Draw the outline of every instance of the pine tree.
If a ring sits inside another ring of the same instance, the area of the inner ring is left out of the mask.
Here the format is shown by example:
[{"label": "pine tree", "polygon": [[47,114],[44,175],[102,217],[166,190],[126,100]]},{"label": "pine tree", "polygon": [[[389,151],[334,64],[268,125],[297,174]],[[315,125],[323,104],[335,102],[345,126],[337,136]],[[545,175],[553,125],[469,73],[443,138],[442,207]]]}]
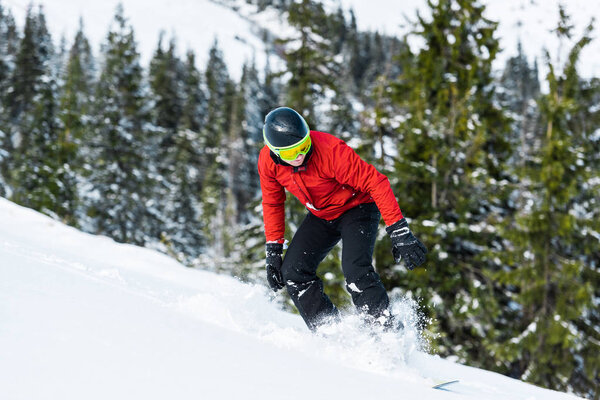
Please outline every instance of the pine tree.
[{"label": "pine tree", "polygon": [[357,91],[354,85],[353,75],[351,67],[352,55],[352,46],[356,43],[355,36],[355,32],[348,30],[344,25],[344,40],[341,44],[340,50],[336,52],[338,57],[341,61],[338,68],[339,76],[336,83],[336,89],[334,93],[319,129],[332,133],[345,140],[349,140],[353,138],[357,138],[359,129],[358,113],[354,105],[358,103],[355,94]]},{"label": "pine tree", "polygon": [[160,36],[158,45],[150,65],[149,75],[150,85],[155,103],[153,107],[153,121],[156,126],[165,131],[163,141],[163,145],[168,146],[169,139],[177,130],[181,121],[183,111],[182,70],[182,65],[176,54],[176,45],[174,39],[170,40],[168,48],[164,51],[163,44],[164,31]]},{"label": "pine tree", "polygon": [[509,139],[515,149],[513,162],[516,168],[521,168],[524,164],[537,144],[536,143],[538,132],[541,128],[538,124],[538,116],[539,112],[536,101],[540,93],[537,63],[530,67],[527,58],[523,52],[521,43],[518,43],[518,54],[507,61],[504,71],[499,83],[502,89],[498,92],[497,96],[504,109],[508,110],[513,125],[511,135]]},{"label": "pine tree", "polygon": [[[426,267],[406,272],[393,266],[388,251],[376,253],[378,269],[383,271],[387,285],[402,287],[411,297],[420,299],[433,315],[435,323],[431,329],[440,333],[435,345],[442,354],[453,354],[463,361],[493,369],[495,359],[486,349],[497,333],[496,318],[503,300],[501,289],[489,276],[490,272],[498,269],[493,255],[502,241],[495,226],[503,217],[507,178],[503,167],[511,149],[504,139],[507,129],[506,118],[494,102],[494,85],[491,67],[499,46],[494,34],[497,24],[483,17],[484,5],[472,0],[427,1],[432,13],[429,19],[420,16],[416,33],[425,43],[417,54],[404,53],[401,61],[404,71],[394,85],[395,101],[403,109],[405,118],[397,130],[397,153],[393,183],[401,207],[410,221],[411,228],[429,248]],[[387,239],[381,243],[388,245]]]},{"label": "pine tree", "polygon": [[[278,73],[274,72],[271,67],[269,53],[265,54],[266,59],[264,73],[263,72],[264,80],[262,86],[261,96],[258,100],[258,105],[260,108],[260,112],[262,116],[266,116],[270,111],[280,104],[280,102],[284,94],[284,84],[282,83]],[[261,125],[264,121],[264,117],[261,122]],[[261,141],[262,139],[262,132],[261,134]]]},{"label": "pine tree", "polygon": [[[593,304],[600,304],[600,132],[598,128],[600,124],[600,79],[595,77],[588,81],[581,82],[578,102],[581,106],[578,111],[577,123],[583,135],[578,138],[583,139],[581,145],[584,162],[580,194],[577,200],[580,215],[587,219],[586,225],[581,231],[577,231],[579,240],[576,252],[585,266],[581,278],[582,282],[587,282],[593,289]],[[600,335],[597,329],[600,324],[600,308],[591,306],[584,309],[582,315],[573,323],[582,333],[582,338],[578,345],[578,352],[583,355],[578,362],[570,380],[570,384],[575,392],[596,399],[600,398],[600,389],[597,384],[600,379],[600,353],[599,349]]]},{"label": "pine tree", "polygon": [[17,38],[17,31],[15,22],[13,17],[9,10],[4,9],[1,3],[0,4],[0,79],[0,85],[2,96],[0,103],[0,106],[4,106],[6,100],[5,95],[7,94],[9,79],[14,68],[14,60],[18,43]]},{"label": "pine tree", "polygon": [[13,188],[11,200],[73,224],[74,218],[73,200],[76,187],[70,167],[62,156],[66,149],[65,145],[60,139],[60,121],[58,117],[58,74],[53,43],[47,28],[44,13],[40,7],[36,14],[29,7],[23,36],[18,47],[15,68],[12,76],[13,100],[9,107],[18,144],[14,147],[10,178]]},{"label": "pine tree", "polygon": [[[230,121],[233,97],[235,87],[230,77],[221,51],[216,40],[210,50],[205,75],[205,79],[207,91],[207,99],[206,122],[201,133],[201,139],[200,148],[202,160],[202,168],[201,172],[202,186],[201,196],[204,231],[210,245],[215,252],[214,256],[216,264],[220,264],[219,259],[227,256],[226,249],[227,236],[225,221],[225,190],[227,186],[227,155],[229,151],[228,134],[231,128]],[[219,268],[219,265],[214,265],[213,267]]]},{"label": "pine tree", "polygon": [[[15,67],[11,76],[10,81],[12,90],[8,107],[9,114],[13,123],[22,120],[22,114],[34,109],[33,100],[39,90],[39,85],[47,67],[53,51],[53,47],[51,41],[47,38],[48,34],[45,22],[42,26],[39,16],[43,15],[41,9],[38,15],[34,13],[30,6],[27,11],[23,35],[19,43],[15,61]],[[22,132],[18,132],[23,145],[27,146],[27,137]]]},{"label": "pine tree", "polygon": [[234,137],[232,142],[238,155],[238,160],[234,160],[235,168],[232,172],[232,189],[237,202],[236,223],[245,225],[250,219],[252,210],[248,209],[248,205],[257,198],[260,188],[257,166],[259,152],[263,145],[262,128],[264,115],[261,106],[263,96],[262,87],[255,64],[251,62],[244,65],[237,98],[239,105],[236,107],[238,111],[238,120],[233,130]]},{"label": "pine tree", "polygon": [[331,42],[330,52],[333,54],[339,54],[342,52],[350,33],[349,29],[347,25],[344,11],[342,7],[338,5],[338,7],[335,12],[326,15],[325,37],[330,38]]},{"label": "pine tree", "polygon": [[361,115],[362,128],[361,143],[358,149],[359,153],[367,160],[374,163],[384,172],[389,174],[393,178],[393,154],[385,154],[395,146],[389,146],[397,128],[404,119],[402,112],[392,98],[392,92],[393,80],[400,74],[400,68],[397,59],[401,59],[403,54],[408,51],[408,47],[392,39],[388,45],[378,33],[366,37],[371,53],[367,58],[371,60],[366,64],[361,83],[361,93],[360,100],[364,105],[364,109]]},{"label": "pine tree", "polygon": [[339,73],[337,64],[334,60],[334,47],[327,35],[328,20],[322,4],[308,0],[301,0],[290,5],[288,11],[288,23],[296,30],[295,34],[277,42],[285,47],[284,55],[290,77],[287,83],[287,105],[302,112],[309,125],[319,122],[315,114],[315,106],[324,101],[326,90],[335,88],[336,79]]},{"label": "pine tree", "polygon": [[55,95],[58,87],[54,78],[47,77],[39,92],[34,99],[34,108],[28,111],[26,121],[20,125],[27,130],[28,137],[27,141],[28,146],[19,150],[15,157],[15,163],[11,174],[14,188],[11,200],[17,203],[42,212],[69,223],[73,222],[73,208],[71,202],[75,186],[68,164],[61,164],[63,146],[60,142],[59,135],[58,105]]},{"label": "pine tree", "polygon": [[[546,52],[548,93],[540,96],[539,107],[544,130],[539,138],[540,144],[523,169],[522,179],[528,183],[527,191],[519,193],[519,212],[505,234],[511,241],[512,252],[507,253],[508,269],[497,276],[513,289],[514,314],[510,334],[497,347],[510,363],[512,375],[536,384],[562,391],[573,391],[584,396],[598,396],[597,384],[600,368],[598,334],[595,329],[598,314],[590,311],[597,305],[598,292],[594,284],[598,282],[597,255],[600,251],[598,240],[593,233],[597,226],[593,218],[597,210],[597,188],[590,187],[590,180],[594,175],[594,157],[590,151],[592,144],[590,127],[584,122],[589,116],[589,106],[583,102],[583,93],[587,85],[578,74],[576,66],[581,50],[589,43],[592,27],[590,23],[583,37],[575,44],[561,72]],[[571,30],[568,16],[561,6],[559,26],[556,31],[559,39],[570,38]]]},{"label": "pine tree", "polygon": [[149,120],[147,101],[142,79],[142,69],[140,65],[133,29],[128,23],[123,13],[123,7],[118,5],[112,26],[102,47],[101,71],[96,91],[94,142],[94,153],[92,157],[93,172],[89,178],[90,186],[88,215],[93,218],[96,232],[108,235],[119,241],[140,244],[150,242],[160,234],[160,225],[157,221],[156,200],[153,196],[156,185],[156,176],[151,164],[152,157],[152,149],[156,147],[155,133],[147,128]]},{"label": "pine tree", "polygon": [[205,92],[205,86],[203,76],[196,66],[195,54],[191,51],[187,51],[186,58],[183,68],[184,82],[184,100],[181,121],[182,128],[191,130],[195,132],[200,132],[205,122],[206,116],[207,96]]},{"label": "pine tree", "polygon": [[368,59],[365,57],[361,47],[362,41],[360,40],[360,36],[357,25],[356,17],[352,8],[350,11],[350,18],[348,30],[348,36],[346,45],[348,56],[347,66],[349,69],[353,85],[356,88],[360,88],[360,83],[365,69],[368,64]]},{"label": "pine tree", "polygon": [[[578,183],[578,194],[576,202],[579,215],[587,220],[586,226],[580,231],[575,231],[578,235],[578,247],[574,250],[585,266],[581,280],[590,284],[593,289],[593,303],[597,305],[600,301],[600,132],[598,128],[600,124],[600,80],[597,76],[588,80],[583,80],[576,86],[577,90],[578,107],[576,117],[573,122],[582,134],[574,139],[582,151],[580,152],[583,172]],[[597,347],[600,342],[600,334],[596,328],[600,325],[600,307],[589,307],[584,309],[583,314],[574,322],[578,329],[582,331],[582,340],[580,344],[579,353],[584,355],[581,359],[573,373],[570,383],[576,393],[586,393],[589,398],[596,399],[600,398],[600,388],[594,383],[600,381],[600,352]]]},{"label": "pine tree", "polygon": [[11,79],[15,66],[15,60],[18,44],[18,35],[16,25],[13,17],[9,10],[5,10],[0,3],[0,196],[5,196],[11,192],[8,184],[11,167],[11,157],[13,146],[11,135],[12,130],[10,126],[9,106],[12,101],[12,94]]},{"label": "pine tree", "polygon": [[171,41],[166,52],[162,48],[162,36],[151,64],[150,73],[150,82],[155,100],[154,113],[154,122],[162,135],[159,160],[159,169],[163,177],[161,193],[162,211],[164,222],[161,239],[171,254],[187,265],[193,265],[195,260],[204,250],[205,242],[201,220],[201,207],[200,200],[202,160],[200,154],[200,131],[204,125],[206,98],[202,88],[201,75],[195,65],[195,54],[189,50],[184,63],[175,55],[175,41]]},{"label": "pine tree", "polygon": [[362,78],[362,86],[364,91],[369,94],[373,92],[378,85],[378,79],[383,76],[388,79],[392,79],[398,76],[402,71],[402,64],[398,63],[397,60],[408,46],[408,45],[394,37],[389,37],[376,32],[365,34],[362,40],[367,42],[364,50],[367,63],[364,70]]},{"label": "pine tree", "polygon": [[91,133],[92,109],[94,98],[93,90],[95,83],[95,64],[92,54],[90,45],[83,31],[83,21],[80,20],[80,25],[68,54],[68,57],[64,71],[63,84],[59,101],[59,117],[61,124],[59,132],[59,141],[61,149],[59,156],[60,164],[69,166],[68,182],[64,182],[70,189],[67,201],[70,211],[70,223],[80,222],[85,206],[81,204],[79,192],[82,188],[85,176],[91,174],[91,168],[87,162],[90,152],[89,141],[93,140]]}]

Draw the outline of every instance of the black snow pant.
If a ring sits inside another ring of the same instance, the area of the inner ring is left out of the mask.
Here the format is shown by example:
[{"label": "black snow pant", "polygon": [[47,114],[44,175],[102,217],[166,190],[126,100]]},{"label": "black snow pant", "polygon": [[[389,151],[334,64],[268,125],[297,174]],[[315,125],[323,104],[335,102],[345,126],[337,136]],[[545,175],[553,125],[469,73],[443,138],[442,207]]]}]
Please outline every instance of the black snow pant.
[{"label": "black snow pant", "polygon": [[346,282],[346,287],[359,311],[377,318],[389,307],[389,298],[381,281],[372,264],[372,259],[380,217],[380,212],[374,203],[366,203],[349,210],[335,220],[329,221],[317,217],[309,212],[295,234],[285,255],[282,266],[282,273],[287,290],[303,319],[312,331],[338,315],[338,311],[323,290],[323,283],[316,273],[318,265],[338,242],[342,239],[342,268]]}]

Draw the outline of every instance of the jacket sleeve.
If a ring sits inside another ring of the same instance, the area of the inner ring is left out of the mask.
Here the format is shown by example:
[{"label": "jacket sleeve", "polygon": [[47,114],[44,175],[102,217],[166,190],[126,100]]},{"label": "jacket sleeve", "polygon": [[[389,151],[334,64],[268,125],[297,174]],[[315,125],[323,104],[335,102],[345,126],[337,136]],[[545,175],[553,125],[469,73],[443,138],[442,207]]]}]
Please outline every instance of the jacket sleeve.
[{"label": "jacket sleeve", "polygon": [[395,197],[388,179],[385,175],[379,172],[373,165],[369,164],[363,160],[344,142],[340,140],[339,143],[335,144],[331,153],[330,167],[336,180],[357,190],[369,194],[374,200],[387,226],[392,225],[403,217],[401,210]]},{"label": "jacket sleeve", "polygon": [[262,195],[263,218],[266,238],[267,242],[276,241],[283,242],[285,231],[285,212],[284,208],[286,197],[285,191],[282,185],[277,181],[271,168],[269,168],[270,159],[268,150],[262,150],[259,157],[258,169],[260,180]]}]

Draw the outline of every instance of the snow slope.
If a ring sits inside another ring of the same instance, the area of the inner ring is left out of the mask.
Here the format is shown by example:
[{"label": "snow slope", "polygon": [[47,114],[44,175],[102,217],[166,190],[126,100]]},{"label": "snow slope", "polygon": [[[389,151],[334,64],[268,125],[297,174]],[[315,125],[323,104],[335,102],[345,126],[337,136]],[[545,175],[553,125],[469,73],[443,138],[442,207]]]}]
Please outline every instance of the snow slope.
[{"label": "snow slope", "polygon": [[[310,334],[299,317],[279,310],[266,287],[243,284],[233,278],[185,268],[166,256],[146,249],[116,243],[109,239],[82,233],[35,212],[0,198],[0,398],[5,400],[28,399],[303,399],[343,398],[348,399],[486,399],[535,400],[574,399],[571,395],[541,389],[497,374],[459,365],[419,351],[417,332],[409,328],[404,336],[384,335],[379,343],[356,327],[356,317],[347,314],[340,326],[327,328],[319,335]],[[450,378],[461,380],[450,392],[431,389],[433,383]],[[400,304],[401,314],[409,324],[412,312],[409,306]]]}]

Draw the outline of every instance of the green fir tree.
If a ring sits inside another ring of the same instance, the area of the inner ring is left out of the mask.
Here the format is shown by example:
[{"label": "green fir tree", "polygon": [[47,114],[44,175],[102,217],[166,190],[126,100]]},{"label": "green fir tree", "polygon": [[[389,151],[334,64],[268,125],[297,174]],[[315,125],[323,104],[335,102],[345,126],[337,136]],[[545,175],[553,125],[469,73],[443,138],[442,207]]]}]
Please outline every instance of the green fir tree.
[{"label": "green fir tree", "polygon": [[[597,255],[600,251],[596,224],[598,186],[589,185],[597,175],[597,157],[590,152],[594,146],[592,136],[593,128],[585,122],[588,117],[595,118],[589,112],[589,105],[584,102],[584,92],[589,86],[577,73],[577,63],[582,49],[590,42],[591,24],[580,40],[576,43],[562,69],[546,54],[548,92],[539,98],[539,108],[544,129],[539,138],[540,144],[522,170],[522,180],[527,183],[527,190],[518,194],[519,210],[512,223],[506,229],[506,237],[511,241],[511,250],[505,257],[508,268],[498,273],[497,277],[512,289],[512,323],[494,348],[510,365],[510,374],[516,377],[552,389],[564,391],[574,390],[578,395],[599,397],[597,384],[600,368],[598,333],[595,328],[599,315],[595,310],[598,300],[597,284],[598,280]],[[559,26],[556,30],[559,40],[570,39],[571,31],[568,16],[561,6]]]},{"label": "green fir tree", "polygon": [[205,124],[206,117],[207,97],[203,76],[196,66],[196,58],[194,52],[188,50],[183,67],[183,87],[184,95],[181,119],[181,128],[195,132],[200,132]]},{"label": "green fir tree", "polygon": [[229,75],[222,53],[216,39],[209,53],[209,58],[205,73],[205,81],[207,93],[206,121],[201,134],[200,148],[202,160],[202,169],[201,173],[202,185],[201,197],[204,232],[210,246],[214,252],[211,268],[220,269],[228,252],[228,237],[225,216],[227,202],[225,200],[228,177],[227,158],[230,144],[228,140],[231,127],[231,116],[235,86]]},{"label": "green fir tree", "polygon": [[149,81],[155,103],[153,106],[153,123],[162,130],[164,131],[163,145],[168,147],[170,139],[169,137],[175,134],[181,122],[183,111],[183,77],[182,64],[176,54],[176,46],[174,38],[170,41],[167,50],[163,49],[163,41],[164,33],[161,32],[158,45],[150,64],[149,73]]},{"label": "green fir tree", "polygon": [[52,40],[47,28],[44,14],[41,7],[36,14],[29,7],[23,36],[19,45],[12,82],[15,95],[10,105],[12,121],[15,128],[16,145],[12,152],[12,160],[10,179],[13,189],[11,199],[17,203],[45,213],[69,223],[75,223],[76,183],[68,159],[63,158],[69,147],[60,137],[60,121],[58,117],[58,94],[57,71],[53,68],[56,57]]},{"label": "green fir tree", "polygon": [[59,140],[61,151],[59,156],[60,164],[69,166],[69,181],[64,183],[70,189],[68,202],[71,213],[69,223],[76,225],[83,216],[85,206],[81,202],[79,191],[84,181],[84,177],[90,174],[92,169],[87,161],[87,157],[90,153],[89,143],[92,139],[91,134],[93,118],[91,114],[94,100],[95,70],[95,64],[89,43],[83,32],[83,22],[80,20],[80,25],[68,54],[59,101],[59,115],[60,123]]},{"label": "green fir tree", "polygon": [[[438,337],[433,344],[443,355],[456,355],[461,361],[490,368],[495,364],[494,356],[489,354],[487,346],[495,341],[502,291],[489,275],[499,268],[494,253],[501,250],[501,238],[496,227],[502,219],[507,192],[508,177],[503,166],[510,155],[510,147],[505,138],[508,129],[506,117],[493,101],[495,88],[491,68],[500,44],[494,36],[497,24],[483,17],[485,6],[475,0],[442,0],[428,2],[432,17],[418,16],[419,22],[416,33],[425,43],[416,54],[405,53],[401,61],[404,70],[394,87],[394,99],[402,109],[404,118],[397,130],[394,187],[400,205],[410,222],[411,228],[429,248],[426,265],[411,272],[395,266],[387,252],[377,251],[377,269],[384,271],[387,285],[402,288],[408,296],[419,300],[433,319],[431,330]],[[388,238],[381,243],[389,249]]]},{"label": "green fir tree", "polygon": [[122,6],[118,6],[112,26],[102,47],[101,64],[101,71],[96,91],[94,139],[91,163],[93,172],[88,179],[91,189],[88,194],[89,208],[88,215],[94,219],[96,232],[107,235],[119,241],[143,244],[156,240],[160,234],[160,225],[156,210],[158,205],[153,197],[156,186],[156,176],[152,164],[152,150],[156,145],[155,132],[148,130],[149,115],[146,96],[143,85],[143,73],[139,60],[133,29],[125,18]]},{"label": "green fir tree", "polygon": [[204,250],[204,240],[202,226],[200,222],[200,178],[201,160],[198,147],[205,96],[201,87],[200,73],[195,67],[195,57],[192,52],[188,52],[186,61],[180,60],[176,53],[175,39],[171,39],[166,49],[163,48],[163,33],[161,33],[158,45],[150,64],[149,81],[154,103],[152,110],[153,123],[161,136],[156,164],[161,180],[157,194],[157,200],[161,203],[160,213],[163,224],[161,228],[161,239],[166,251],[187,265],[193,265],[194,261]]},{"label": "green fir tree", "polygon": [[310,126],[318,121],[314,106],[322,102],[327,89],[333,89],[339,74],[338,66],[334,59],[334,47],[327,35],[328,18],[322,4],[309,0],[302,0],[291,4],[288,10],[288,22],[296,31],[292,36],[278,41],[285,48],[284,52],[289,78],[287,85],[287,105],[301,112]]},{"label": "green fir tree", "polygon": [[19,43],[18,38],[18,34],[15,21],[11,13],[0,4],[0,196],[6,196],[10,193],[9,182],[11,166],[11,158],[13,147],[11,134],[12,130],[10,126],[11,120],[9,114],[10,105],[12,102],[13,90],[11,84],[11,77],[14,73],[16,55]]}]

